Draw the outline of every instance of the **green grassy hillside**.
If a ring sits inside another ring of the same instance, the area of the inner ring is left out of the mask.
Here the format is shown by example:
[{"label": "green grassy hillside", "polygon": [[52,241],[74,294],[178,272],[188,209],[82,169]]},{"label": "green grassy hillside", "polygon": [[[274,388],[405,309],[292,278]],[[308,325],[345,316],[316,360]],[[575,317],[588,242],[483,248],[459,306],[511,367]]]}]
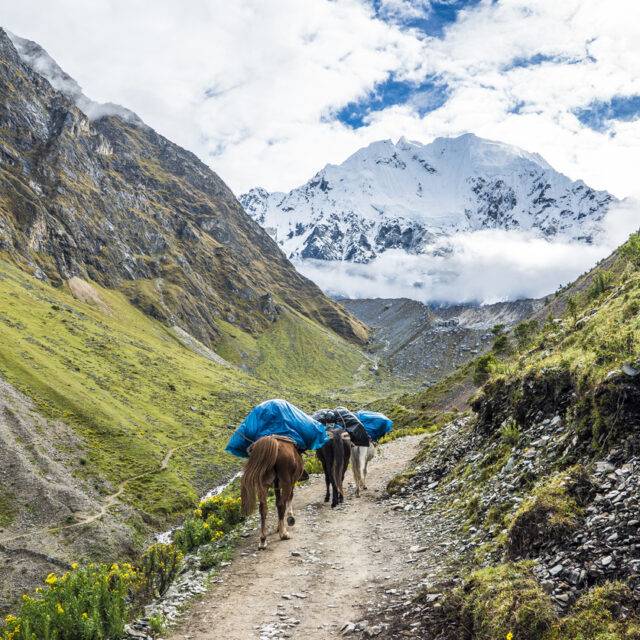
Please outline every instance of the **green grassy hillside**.
[{"label": "green grassy hillside", "polygon": [[[126,486],[123,498],[148,513],[173,515],[190,506],[199,492],[239,463],[221,451],[231,433],[227,426],[237,424],[256,403],[273,396],[285,397],[307,409],[323,404],[334,389],[363,380],[359,368],[367,361],[357,349],[285,306],[269,329],[257,338],[227,323],[220,322],[221,341],[220,354],[232,363],[226,367],[198,354],[181,342],[171,329],[138,311],[118,292],[83,283],[79,294],[90,302],[82,302],[67,288],[55,288],[42,283],[6,262],[0,260],[0,376],[35,401],[39,412],[70,424],[88,443],[88,458],[77,465],[76,475],[96,483],[103,493],[109,493],[124,480],[159,466],[166,452],[177,446],[183,447],[167,469]],[[199,459],[200,465],[190,465],[189,459]]]}]

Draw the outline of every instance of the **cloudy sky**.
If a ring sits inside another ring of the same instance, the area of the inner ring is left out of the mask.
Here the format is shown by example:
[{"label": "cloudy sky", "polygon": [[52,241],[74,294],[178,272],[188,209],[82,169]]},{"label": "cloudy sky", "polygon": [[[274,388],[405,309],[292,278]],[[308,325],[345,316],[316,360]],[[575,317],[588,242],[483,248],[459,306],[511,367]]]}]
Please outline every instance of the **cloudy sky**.
[{"label": "cloudy sky", "polygon": [[640,2],[634,0],[320,0],[35,0],[0,0],[2,25],[18,35],[38,41],[94,100],[117,102],[132,109],[159,132],[197,153],[238,193],[257,185],[285,191],[304,182],[327,162],[339,163],[361,146],[378,139],[406,137],[426,143],[438,136],[472,132],[541,153],[556,169],[620,197],[638,193],[638,168],[640,164]]}]

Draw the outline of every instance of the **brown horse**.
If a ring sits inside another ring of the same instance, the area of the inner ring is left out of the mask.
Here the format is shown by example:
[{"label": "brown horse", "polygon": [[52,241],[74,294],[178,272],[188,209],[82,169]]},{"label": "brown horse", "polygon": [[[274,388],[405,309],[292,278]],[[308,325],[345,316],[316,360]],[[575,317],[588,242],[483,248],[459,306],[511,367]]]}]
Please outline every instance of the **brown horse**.
[{"label": "brown horse", "polygon": [[256,494],[260,502],[261,530],[259,549],[266,549],[266,538],[267,494],[270,487],[274,487],[278,516],[278,530],[281,539],[290,539],[285,524],[285,513],[289,510],[288,524],[292,527],[295,523],[291,505],[294,486],[302,474],[304,466],[302,458],[293,441],[279,436],[268,435],[260,438],[252,446],[241,480],[242,513],[246,516],[251,515],[255,509]]}]

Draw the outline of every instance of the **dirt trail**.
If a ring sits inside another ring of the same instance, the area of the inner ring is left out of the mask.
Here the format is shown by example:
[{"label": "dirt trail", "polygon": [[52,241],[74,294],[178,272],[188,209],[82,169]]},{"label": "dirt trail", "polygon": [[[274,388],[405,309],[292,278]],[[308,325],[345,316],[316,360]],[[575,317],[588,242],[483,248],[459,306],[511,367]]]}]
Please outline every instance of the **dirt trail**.
[{"label": "dirt trail", "polygon": [[50,525],[37,529],[30,530],[8,536],[0,537],[0,544],[42,533],[71,529],[89,524],[105,516],[110,508],[114,505],[129,483],[139,479],[159,472],[166,469],[173,454],[179,449],[194,445],[207,438],[204,438],[179,445],[169,450],[162,460],[160,466],[150,470],[123,480],[118,486],[118,490],[104,499],[98,512],[81,516],[79,520],[69,524],[62,524],[58,526]]},{"label": "dirt trail", "polygon": [[190,609],[181,625],[170,635],[170,640],[207,640],[211,639],[240,640],[275,638],[325,639],[339,635],[344,624],[360,620],[366,616],[366,606],[380,589],[394,589],[419,573],[415,557],[409,550],[415,543],[403,512],[391,512],[388,503],[378,500],[391,477],[405,468],[417,452],[421,436],[397,439],[384,446],[369,466],[368,489],[358,500],[354,497],[351,470],[347,472],[346,484],[347,501],[333,511],[324,501],[324,478],[316,475],[304,486],[297,489],[293,499],[297,525],[289,529],[293,538],[284,542],[277,538],[275,512],[270,510],[268,546],[266,551],[257,552],[258,538],[256,530],[240,546],[231,565],[221,572],[218,583],[214,584],[204,598]]}]

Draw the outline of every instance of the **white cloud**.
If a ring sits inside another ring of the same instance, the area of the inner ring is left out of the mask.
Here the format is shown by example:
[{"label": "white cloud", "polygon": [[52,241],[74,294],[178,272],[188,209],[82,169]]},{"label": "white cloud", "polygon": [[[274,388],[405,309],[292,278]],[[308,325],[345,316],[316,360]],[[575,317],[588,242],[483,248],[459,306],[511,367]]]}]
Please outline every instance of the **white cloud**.
[{"label": "white cloud", "polygon": [[[640,41],[637,37],[640,6],[635,0],[614,0],[604,3],[593,0],[516,0],[486,1],[459,14],[458,21],[446,29],[442,38],[434,38],[400,27],[401,19],[432,10],[428,1],[384,0],[379,11],[388,21],[377,19],[366,0],[236,0],[205,0],[185,6],[172,0],[134,0],[126,3],[107,0],[57,0],[54,6],[45,0],[0,0],[4,25],[19,35],[39,41],[94,101],[119,103],[133,110],[158,131],[197,153],[238,192],[256,185],[283,191],[302,183],[327,162],[339,162],[356,149],[376,139],[405,136],[428,143],[433,137],[470,131],[539,152],[558,170],[622,197],[635,191],[640,160],[640,122],[616,122],[608,133],[598,133],[581,124],[571,111],[594,100],[640,93]],[[417,80],[434,73],[447,81],[451,95],[445,105],[422,118],[409,106],[393,106],[371,116],[369,126],[353,131],[331,117],[342,106],[365,95],[389,75]],[[538,54],[553,59],[540,65],[510,68],[515,58],[529,59]]]},{"label": "white cloud", "polygon": [[390,298],[407,297],[427,303],[489,303],[526,298],[540,298],[552,293],[592,267],[599,260],[606,257],[634,231],[640,227],[640,211],[638,202],[627,202],[610,212],[604,222],[606,229],[605,242],[595,245],[549,241],[520,232],[491,230],[458,234],[446,241],[452,250],[449,255],[408,255],[399,250],[387,251],[368,264],[308,260],[295,263],[299,271],[311,279],[332,296],[352,298]]}]

